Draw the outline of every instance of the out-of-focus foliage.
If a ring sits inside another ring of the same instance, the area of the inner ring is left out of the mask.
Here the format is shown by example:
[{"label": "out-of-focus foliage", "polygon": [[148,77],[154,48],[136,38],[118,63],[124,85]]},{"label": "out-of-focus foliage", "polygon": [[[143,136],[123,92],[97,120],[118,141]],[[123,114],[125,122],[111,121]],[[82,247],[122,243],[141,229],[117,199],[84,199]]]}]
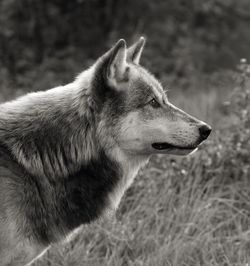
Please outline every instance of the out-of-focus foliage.
[{"label": "out-of-focus foliage", "polygon": [[[227,68],[233,67],[241,56],[250,56],[249,48],[250,44],[249,26],[250,20],[250,2],[246,0],[144,0],[137,1],[129,0],[72,0],[68,1],[52,0],[24,0],[20,1],[10,0],[0,0],[0,63],[2,79],[7,75],[6,79],[21,87],[32,86],[43,75],[48,84],[68,81],[75,72],[79,72],[119,38],[124,37],[130,42],[142,34],[149,38],[144,62],[158,77],[173,73],[179,78],[190,76],[197,72],[209,72],[222,67]],[[46,84],[38,83],[38,89],[44,89]]]}]

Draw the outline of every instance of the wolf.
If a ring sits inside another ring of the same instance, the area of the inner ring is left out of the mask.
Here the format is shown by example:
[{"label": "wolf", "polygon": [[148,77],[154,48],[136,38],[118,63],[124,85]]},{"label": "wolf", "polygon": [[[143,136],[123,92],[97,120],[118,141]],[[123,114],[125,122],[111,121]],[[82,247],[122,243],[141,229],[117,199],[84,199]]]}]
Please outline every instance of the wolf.
[{"label": "wolf", "polygon": [[200,143],[209,136],[211,129],[209,125],[191,116],[171,104],[160,82],[148,71],[140,65],[140,59],[146,40],[142,37],[128,48],[124,39],[120,40],[88,69],[80,74],[72,83],[45,91],[30,93],[15,100],[0,105],[0,266],[28,265],[45,252],[52,244],[63,240],[81,225],[92,222],[116,209],[125,191],[132,183],[138,171],[148,160],[152,154],[165,154],[186,155],[195,151]]}]

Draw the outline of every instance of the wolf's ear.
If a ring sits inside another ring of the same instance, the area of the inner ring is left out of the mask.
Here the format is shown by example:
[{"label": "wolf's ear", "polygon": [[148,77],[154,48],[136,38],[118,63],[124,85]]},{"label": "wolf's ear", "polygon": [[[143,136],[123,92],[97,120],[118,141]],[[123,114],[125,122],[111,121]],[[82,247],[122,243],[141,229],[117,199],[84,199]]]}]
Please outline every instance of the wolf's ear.
[{"label": "wolf's ear", "polygon": [[127,57],[129,61],[131,61],[136,64],[139,64],[140,59],[145,43],[145,39],[144,37],[140,37],[140,39],[130,47],[128,48],[127,53]]},{"label": "wolf's ear", "polygon": [[117,88],[120,82],[121,83],[127,81],[128,78],[127,67],[126,59],[127,55],[126,43],[124,39],[120,39],[115,45],[112,49],[111,52],[108,65],[106,75],[107,73],[107,79],[110,86],[113,87]]}]

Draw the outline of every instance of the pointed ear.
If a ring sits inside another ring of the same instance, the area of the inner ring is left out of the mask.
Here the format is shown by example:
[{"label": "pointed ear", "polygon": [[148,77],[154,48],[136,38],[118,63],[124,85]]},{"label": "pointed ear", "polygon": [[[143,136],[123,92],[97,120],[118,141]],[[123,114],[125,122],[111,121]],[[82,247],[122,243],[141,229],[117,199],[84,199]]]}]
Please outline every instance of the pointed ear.
[{"label": "pointed ear", "polygon": [[120,39],[111,50],[109,61],[107,68],[107,79],[110,86],[114,87],[118,87],[118,84],[127,81],[128,77],[127,76],[127,65],[126,60],[127,54],[126,43],[124,39]]},{"label": "pointed ear", "polygon": [[129,61],[131,61],[136,64],[139,64],[140,59],[145,43],[145,39],[144,37],[140,37],[140,39],[127,50],[127,57]]}]

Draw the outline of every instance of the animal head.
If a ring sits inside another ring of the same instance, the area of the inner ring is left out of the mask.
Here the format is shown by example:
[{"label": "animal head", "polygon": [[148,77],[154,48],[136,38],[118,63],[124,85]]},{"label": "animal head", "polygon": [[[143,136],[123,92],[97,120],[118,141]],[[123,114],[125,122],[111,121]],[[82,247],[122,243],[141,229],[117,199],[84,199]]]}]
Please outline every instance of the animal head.
[{"label": "animal head", "polygon": [[129,154],[144,155],[149,155],[159,153],[165,154],[186,155],[196,150],[197,146],[207,138],[211,131],[211,127],[205,123],[193,117],[171,104],[160,82],[139,63],[140,59],[146,40],[142,37],[128,49],[124,40],[120,40],[105,54],[99,59],[95,65],[95,73],[92,82],[93,93],[99,107],[99,120],[98,133],[106,146],[116,145],[124,152]]}]

